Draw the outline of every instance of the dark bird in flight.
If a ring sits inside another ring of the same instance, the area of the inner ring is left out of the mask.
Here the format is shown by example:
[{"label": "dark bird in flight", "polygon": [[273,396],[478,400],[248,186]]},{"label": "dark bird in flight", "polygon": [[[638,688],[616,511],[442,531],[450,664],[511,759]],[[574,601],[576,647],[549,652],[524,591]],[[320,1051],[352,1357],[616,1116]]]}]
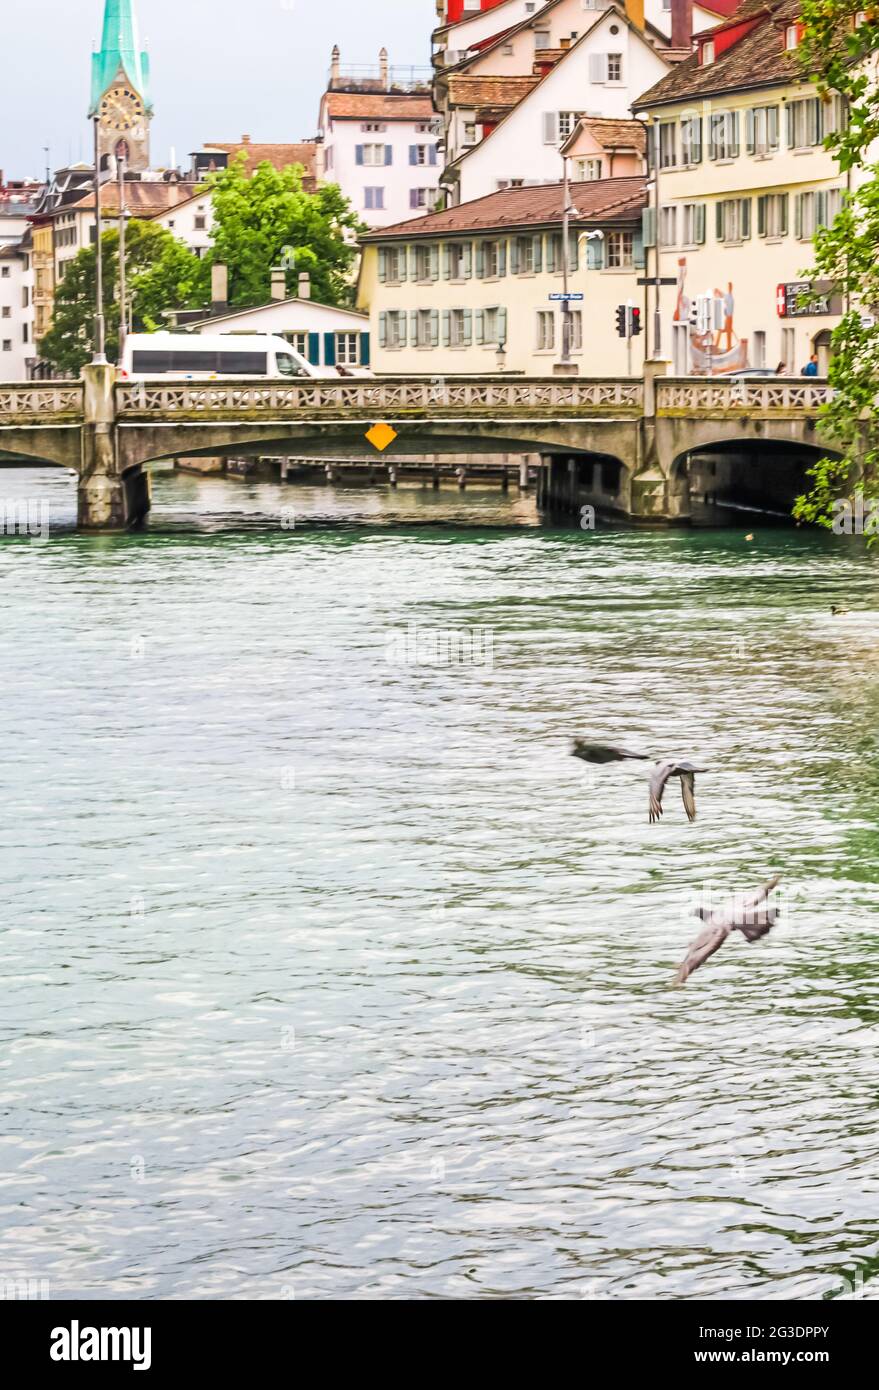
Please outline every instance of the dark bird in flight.
[{"label": "dark bird in flight", "polygon": [[705,927],[692,943],[672,983],[680,986],[722,945],[733,930],[740,930],[747,941],[752,942],[766,935],[776,922],[776,912],[772,907],[761,906],[780,880],[780,875],[775,875],[756,891],[744,896],[738,895],[726,906],[713,912],[701,907],[696,914],[703,918]]},{"label": "dark bird in flight", "polygon": [[598,764],[629,760],[647,760],[649,755],[631,751],[615,746],[589,742],[582,739],[574,739],[573,755],[586,762]]},{"label": "dark bird in flight", "polygon": [[650,777],[649,802],[649,820],[651,824],[657,822],[663,815],[662,799],[667,783],[672,776],[680,777],[683,803],[690,823],[696,819],[695,788],[695,774],[707,771],[688,761],[669,759],[657,764]]}]

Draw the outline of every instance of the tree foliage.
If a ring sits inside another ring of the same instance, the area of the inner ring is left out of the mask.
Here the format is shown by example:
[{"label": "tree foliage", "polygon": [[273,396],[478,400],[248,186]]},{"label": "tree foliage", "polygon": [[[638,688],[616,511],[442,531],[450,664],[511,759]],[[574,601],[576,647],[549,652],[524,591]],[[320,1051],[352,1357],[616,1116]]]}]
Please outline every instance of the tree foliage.
[{"label": "tree foliage", "polygon": [[815,265],[807,273],[830,283],[834,293],[842,294],[845,312],[833,335],[829,381],[835,396],[822,412],[822,428],[842,457],[822,459],[810,472],[811,490],[796,501],[795,517],[830,527],[838,498],[860,493],[873,500],[879,488],[879,209],[879,165],[870,163],[879,134],[879,11],[864,11],[851,0],[803,0],[804,41],[801,48],[803,62],[825,100],[836,94],[842,98],[848,119],[825,142],[843,170],[850,173],[853,190],[831,227],[820,228],[815,238]]},{"label": "tree foliage", "polygon": [[[163,315],[168,309],[205,307],[209,302],[209,274],[205,264],[167,230],[153,222],[131,220],[126,230],[126,262],[127,288],[132,307],[132,323],[135,331],[153,331],[165,325]],[[80,251],[70,262],[55,295],[52,327],[39,343],[41,357],[61,372],[77,374],[93,356],[95,339],[96,275],[96,253],[93,245]],[[104,230],[101,240],[104,278],[103,299],[107,335],[106,350],[109,361],[118,361],[119,333],[119,229]]]},{"label": "tree foliage", "polygon": [[352,301],[351,273],[357,252],[356,239],[365,228],[336,184],[321,184],[313,194],[303,189],[303,167],[296,165],[280,171],[265,161],[249,177],[246,171],[246,156],[242,153],[212,179],[214,217],[213,246],[206,259],[229,267],[229,302],[235,308],[264,303],[270,298],[271,269],[282,267],[287,271],[287,293],[296,293],[299,272],[309,272],[315,299],[335,306]]}]

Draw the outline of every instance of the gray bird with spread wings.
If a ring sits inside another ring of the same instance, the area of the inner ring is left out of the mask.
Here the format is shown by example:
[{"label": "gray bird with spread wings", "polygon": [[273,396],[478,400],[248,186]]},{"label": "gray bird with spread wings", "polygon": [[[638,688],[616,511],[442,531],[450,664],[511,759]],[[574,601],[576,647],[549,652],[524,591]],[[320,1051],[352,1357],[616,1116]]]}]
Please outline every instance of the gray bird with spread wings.
[{"label": "gray bird with spread wings", "polygon": [[719,949],[734,929],[741,931],[747,941],[752,942],[766,935],[776,923],[776,913],[774,908],[762,905],[780,881],[780,875],[775,875],[756,891],[747,895],[738,895],[728,904],[714,913],[700,907],[698,914],[707,925],[692,943],[672,982],[676,985],[683,985],[691,974]]},{"label": "gray bird with spread wings", "polygon": [[[695,790],[695,773],[708,771],[688,761],[676,759],[666,759],[657,764],[650,776],[649,819],[651,824],[657,822],[663,814],[662,801],[666,785],[671,777],[680,777],[683,802],[688,817],[691,822],[696,819]],[[649,755],[616,746],[603,744],[575,738],[572,754],[585,762],[602,765],[612,762],[632,760],[648,760]]]}]

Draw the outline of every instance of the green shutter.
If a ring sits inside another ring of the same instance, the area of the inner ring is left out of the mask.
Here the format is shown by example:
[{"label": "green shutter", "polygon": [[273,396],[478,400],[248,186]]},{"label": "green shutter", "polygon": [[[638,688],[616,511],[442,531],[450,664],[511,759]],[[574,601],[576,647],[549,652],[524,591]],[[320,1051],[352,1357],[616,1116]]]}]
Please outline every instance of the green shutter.
[{"label": "green shutter", "polygon": [[751,197],[740,199],[740,226],[742,239],[749,239],[751,235]]},{"label": "green shutter", "polygon": [[586,266],[587,270],[601,270],[604,266],[604,253],[605,241],[596,237],[587,237],[586,244]]},{"label": "green shutter", "polygon": [[[387,345],[387,312],[383,311],[379,314],[379,346],[384,349]],[[310,334],[309,337],[316,336]]]},{"label": "green shutter", "polygon": [[790,102],[786,108],[786,143],[788,149],[794,149],[795,121],[795,109],[796,103]]},{"label": "green shutter", "polygon": [[467,345],[472,344],[472,311],[466,308],[463,312],[463,342]]},{"label": "green shutter", "polygon": [[785,193],[781,195],[781,216],[780,235],[787,235],[788,227],[789,195]]},{"label": "green shutter", "polygon": [[579,234],[576,230],[569,233],[568,252],[568,267],[571,272],[576,272],[579,268]]},{"label": "green shutter", "polygon": [[442,338],[443,346],[448,347],[451,342],[451,325],[450,310],[447,309],[442,311]]},{"label": "green shutter", "polygon": [[464,278],[472,278],[473,258],[472,253],[473,249],[472,242],[469,241],[464,244],[463,263],[463,270]]},{"label": "green shutter", "polygon": [[327,331],[324,335],[324,357],[325,365],[330,366],[335,366],[336,360],[336,345],[335,334]]},{"label": "green shutter", "polygon": [[476,342],[480,345],[484,343],[484,313],[481,309],[476,311],[475,319],[476,325]]},{"label": "green shutter", "polygon": [[518,238],[511,238],[510,249],[510,272],[515,275],[519,273],[519,247]]},{"label": "green shutter", "polygon": [[498,310],[498,344],[506,343],[507,333],[507,309],[503,307]]},{"label": "green shutter", "polygon": [[767,213],[767,195],[760,195],[757,199],[757,235],[761,237],[766,237]]},{"label": "green shutter", "polygon": [[433,245],[429,248],[430,254],[430,279],[436,282],[439,278],[439,245]]},{"label": "green shutter", "polygon": [[446,280],[451,279],[451,247],[447,242],[443,249],[443,275]]},{"label": "green shutter", "polygon": [[419,346],[418,333],[418,310],[411,310],[409,315],[410,333],[410,341],[413,346]]},{"label": "green shutter", "polygon": [[385,282],[387,278],[387,249],[383,247],[379,249],[379,269],[378,273],[380,282]]},{"label": "green shutter", "polygon": [[704,203],[695,204],[694,225],[694,239],[697,244],[704,244],[706,237],[706,207]]},{"label": "green shutter", "polygon": [[439,310],[433,309],[430,316],[430,327],[431,347],[437,347],[439,343]]},{"label": "green shutter", "polygon": [[497,255],[498,263],[498,277],[506,276],[507,270],[507,241],[504,239],[498,242],[498,251]]},{"label": "green shutter", "polygon": [[536,234],[533,238],[533,269],[535,273],[541,273],[543,266],[543,238],[542,234]]},{"label": "green shutter", "polygon": [[716,206],[716,239],[721,242],[724,240],[725,226],[725,203],[719,200]]},{"label": "green shutter", "polygon": [[642,217],[642,233],[644,246],[648,248],[655,247],[656,243],[656,210],[652,207],[648,207],[643,210]]},{"label": "green shutter", "polygon": [[637,269],[644,269],[646,261],[645,250],[643,242],[642,229],[639,227],[634,230],[633,239],[633,267]]},{"label": "green shutter", "polygon": [[476,267],[476,276],[481,279],[485,276],[485,250],[483,241],[477,242]]}]

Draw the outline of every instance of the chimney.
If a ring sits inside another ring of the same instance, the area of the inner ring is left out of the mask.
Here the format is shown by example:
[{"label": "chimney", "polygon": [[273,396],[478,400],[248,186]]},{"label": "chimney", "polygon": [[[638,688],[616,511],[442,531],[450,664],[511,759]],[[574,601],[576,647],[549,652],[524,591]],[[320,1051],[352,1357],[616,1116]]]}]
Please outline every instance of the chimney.
[{"label": "chimney", "polygon": [[671,0],[671,38],[670,43],[672,48],[690,50],[692,46],[693,22],[693,9],[692,0]]},{"label": "chimney", "polygon": [[380,51],[379,57],[380,77],[380,82],[382,90],[388,90],[389,84],[389,71],[388,54],[387,50],[384,46]]},{"label": "chimney", "polygon": [[211,268],[211,312],[213,316],[225,313],[228,308],[228,267],[224,264],[214,263]]},{"label": "chimney", "polygon": [[284,301],[287,297],[286,280],[286,271],[282,268],[273,268],[271,272],[271,299],[274,301]]},{"label": "chimney", "polygon": [[[639,31],[643,33],[645,29],[645,17],[644,0],[625,0],[625,11],[627,16],[630,21]],[[676,0],[672,0],[673,7]]]},{"label": "chimney", "polygon": [[338,45],[334,45],[331,56],[331,70],[330,75],[331,83],[337,83],[340,77],[340,50]]},{"label": "chimney", "polygon": [[242,137],[242,144],[247,145],[251,144],[251,136],[248,134],[244,134]]},{"label": "chimney", "polygon": [[311,284],[309,272],[302,272],[299,276],[299,298],[303,300],[311,300]]}]

